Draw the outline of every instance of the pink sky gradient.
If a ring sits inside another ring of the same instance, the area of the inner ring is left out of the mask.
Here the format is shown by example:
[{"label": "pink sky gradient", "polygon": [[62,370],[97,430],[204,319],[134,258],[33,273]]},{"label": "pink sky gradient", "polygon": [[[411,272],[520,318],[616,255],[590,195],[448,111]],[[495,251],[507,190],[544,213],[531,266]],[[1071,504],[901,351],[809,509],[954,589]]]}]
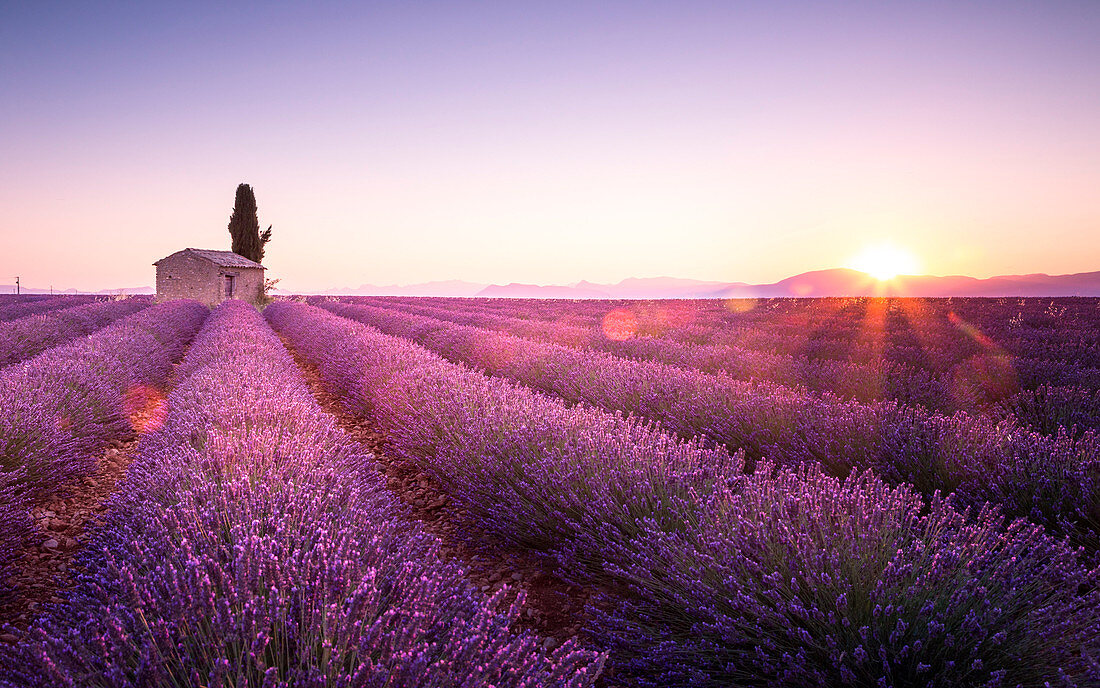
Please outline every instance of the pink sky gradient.
[{"label": "pink sky gradient", "polygon": [[141,5],[0,7],[0,283],[97,289],[153,284],[153,261],[185,246],[228,249],[226,226],[238,182],[255,187],[262,226],[275,225],[265,265],[290,290],[451,279],[504,283],[614,282],[629,276],[666,275],[724,281],[770,282],[807,270],[844,266],[868,244],[888,242],[910,250],[931,274],[1067,273],[1100,270],[1100,3],[843,3],[638,3],[432,3],[410,7],[283,4],[248,10],[190,4],[152,12]]}]

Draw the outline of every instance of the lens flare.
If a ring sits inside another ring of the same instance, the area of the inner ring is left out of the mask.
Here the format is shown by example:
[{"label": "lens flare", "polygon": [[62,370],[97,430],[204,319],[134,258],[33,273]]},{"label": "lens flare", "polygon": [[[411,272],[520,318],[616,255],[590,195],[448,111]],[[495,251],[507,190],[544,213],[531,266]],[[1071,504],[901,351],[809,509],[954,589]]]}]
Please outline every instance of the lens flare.
[{"label": "lens flare", "polygon": [[156,430],[163,426],[167,410],[164,396],[160,390],[146,385],[133,385],[127,391],[124,398],[124,409],[131,426],[139,434]]},{"label": "lens flare", "polygon": [[615,341],[625,341],[636,335],[638,324],[636,317],[631,313],[624,309],[616,309],[611,311],[603,318],[602,325],[602,329],[605,336],[609,339]]},{"label": "lens flare", "polygon": [[748,312],[754,309],[756,305],[756,299],[750,298],[740,298],[736,299],[727,299],[724,303],[725,307],[730,311],[734,313],[743,313]]}]

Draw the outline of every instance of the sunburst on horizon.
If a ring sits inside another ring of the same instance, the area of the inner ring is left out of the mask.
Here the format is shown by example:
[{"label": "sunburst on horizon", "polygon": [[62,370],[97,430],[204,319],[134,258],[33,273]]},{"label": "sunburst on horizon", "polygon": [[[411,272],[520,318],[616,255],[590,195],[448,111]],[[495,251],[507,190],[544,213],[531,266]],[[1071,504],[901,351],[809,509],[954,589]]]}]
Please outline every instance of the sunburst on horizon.
[{"label": "sunburst on horizon", "polygon": [[867,246],[849,262],[848,267],[865,273],[880,281],[888,281],[900,275],[920,274],[920,262],[914,254],[906,249],[887,243]]}]

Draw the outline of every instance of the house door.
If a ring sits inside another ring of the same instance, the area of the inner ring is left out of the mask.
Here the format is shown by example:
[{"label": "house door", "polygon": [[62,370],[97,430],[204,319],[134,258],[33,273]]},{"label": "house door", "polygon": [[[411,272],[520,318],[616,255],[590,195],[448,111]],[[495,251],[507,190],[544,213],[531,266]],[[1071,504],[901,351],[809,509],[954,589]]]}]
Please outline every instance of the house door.
[{"label": "house door", "polygon": [[225,275],[225,298],[230,299],[234,297],[235,280],[235,276],[231,275]]}]

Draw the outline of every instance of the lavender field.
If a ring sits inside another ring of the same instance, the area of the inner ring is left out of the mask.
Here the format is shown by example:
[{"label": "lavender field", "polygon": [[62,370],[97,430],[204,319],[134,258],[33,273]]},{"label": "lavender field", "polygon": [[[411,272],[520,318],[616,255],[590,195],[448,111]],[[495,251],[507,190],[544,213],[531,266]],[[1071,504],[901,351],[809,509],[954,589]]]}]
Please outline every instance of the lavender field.
[{"label": "lavender field", "polygon": [[212,309],[189,300],[0,297],[0,686],[422,687],[1100,686],[1100,298],[813,299],[602,301],[385,297],[281,298],[261,310],[237,300]]}]

